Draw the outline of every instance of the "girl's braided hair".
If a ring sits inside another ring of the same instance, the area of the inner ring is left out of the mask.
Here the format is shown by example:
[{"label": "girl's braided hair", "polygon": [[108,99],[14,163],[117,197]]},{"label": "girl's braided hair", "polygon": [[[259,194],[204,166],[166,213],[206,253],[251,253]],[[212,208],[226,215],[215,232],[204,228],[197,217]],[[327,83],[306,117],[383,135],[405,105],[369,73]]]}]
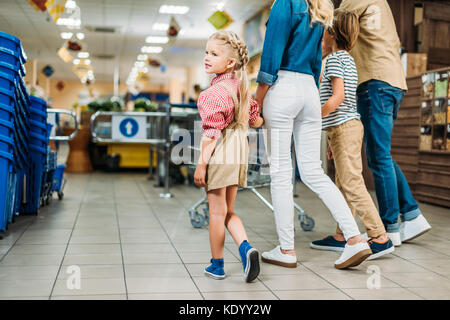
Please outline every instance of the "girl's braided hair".
[{"label": "girl's braided hair", "polygon": [[235,107],[235,122],[244,128],[248,128],[249,108],[249,96],[247,71],[246,68],[249,61],[247,45],[233,32],[229,31],[220,31],[213,34],[209,39],[222,41],[224,46],[228,47],[230,54],[230,58],[234,59],[236,63],[232,71],[236,72],[239,79],[239,105]]}]

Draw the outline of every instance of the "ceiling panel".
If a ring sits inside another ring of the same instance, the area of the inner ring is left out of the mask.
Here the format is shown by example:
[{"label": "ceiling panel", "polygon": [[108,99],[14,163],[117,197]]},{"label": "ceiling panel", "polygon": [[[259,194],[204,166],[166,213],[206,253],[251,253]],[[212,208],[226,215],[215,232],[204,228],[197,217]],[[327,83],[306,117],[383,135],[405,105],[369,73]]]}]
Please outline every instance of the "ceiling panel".
[{"label": "ceiling panel", "polygon": [[[191,9],[187,15],[176,15],[175,18],[185,33],[165,46],[161,55],[153,55],[167,65],[168,71],[164,74],[152,68],[150,74],[154,82],[167,81],[168,75],[177,73],[171,73],[170,69],[200,64],[203,56],[204,46],[207,39],[215,30],[207,20],[210,15],[217,10],[217,4],[225,1],[225,10],[232,16],[235,21],[228,29],[239,32],[242,23],[264,7],[270,4],[274,0],[226,0],[220,1],[192,0],[76,0],[81,12],[82,27],[79,31],[85,32],[85,47],[90,53],[97,81],[112,81],[115,63],[119,63],[120,77],[124,81],[133,65],[141,47],[145,44],[145,38],[149,35],[161,35],[165,32],[152,30],[153,23],[166,23],[170,21],[171,15],[159,14],[159,9],[162,4],[177,5],[188,5]],[[62,31],[71,31],[64,27],[58,26],[50,19],[47,13],[38,12],[24,0],[0,0],[0,30],[16,35],[21,39],[29,57],[39,59],[39,68],[47,64],[52,64],[56,71],[52,78],[59,79],[77,79],[71,71],[71,64],[65,64],[56,54],[56,52],[65,42],[59,37]],[[106,27],[116,27],[118,31],[112,34],[87,31],[83,26]],[[97,55],[114,55],[116,59],[108,60],[93,58]]]}]

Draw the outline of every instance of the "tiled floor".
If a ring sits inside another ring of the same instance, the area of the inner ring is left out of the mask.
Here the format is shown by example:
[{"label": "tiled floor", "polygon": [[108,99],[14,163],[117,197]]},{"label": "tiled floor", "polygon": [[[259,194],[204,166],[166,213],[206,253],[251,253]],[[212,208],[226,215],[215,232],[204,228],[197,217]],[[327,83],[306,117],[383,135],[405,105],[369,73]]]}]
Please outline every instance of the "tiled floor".
[{"label": "tiled floor", "polygon": [[[335,227],[330,214],[318,198],[301,184],[297,186],[297,201],[317,223],[312,232],[302,231],[296,219],[296,248],[299,264],[297,269],[288,269],[262,263],[260,277],[249,285],[242,280],[242,268],[236,246],[228,234],[226,239],[225,266],[228,277],[221,282],[203,276],[203,269],[210,259],[207,227],[196,229],[192,228],[187,211],[202,195],[202,191],[193,187],[177,186],[170,189],[175,197],[171,199],[159,199],[160,188],[153,188],[153,182],[147,180],[145,174],[133,173],[109,174],[95,173],[88,175],[69,175],[63,201],[54,200],[51,205],[43,208],[37,217],[19,217],[10,227],[8,236],[0,242],[0,299],[311,299],[450,299],[450,210],[421,203],[421,208],[433,227],[432,231],[418,239],[397,249],[393,255],[365,263],[351,270],[336,270],[333,265],[338,253],[317,251],[309,249],[309,242],[330,234]],[[273,248],[277,243],[273,214],[249,191],[239,193],[235,208],[243,220],[251,243],[262,252]],[[80,289],[70,289],[75,283],[72,272],[75,265],[81,273]],[[378,283],[370,270],[378,270],[380,274]],[[368,284],[379,284],[379,289],[368,289]],[[270,199],[268,190],[263,188],[262,193]]]}]

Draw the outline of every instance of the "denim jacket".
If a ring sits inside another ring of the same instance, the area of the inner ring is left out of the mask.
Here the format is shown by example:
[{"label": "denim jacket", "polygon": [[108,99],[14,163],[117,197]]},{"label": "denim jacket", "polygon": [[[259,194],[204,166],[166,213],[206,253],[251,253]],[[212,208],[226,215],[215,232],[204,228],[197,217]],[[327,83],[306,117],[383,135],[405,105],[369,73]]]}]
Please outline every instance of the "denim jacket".
[{"label": "denim jacket", "polygon": [[272,86],[277,79],[279,70],[284,70],[313,75],[318,88],[322,62],[322,49],[321,45],[324,29],[323,25],[317,22],[311,24],[311,19],[306,0],[276,0],[273,6],[268,20],[261,60],[261,65],[257,80],[258,83],[266,84]]}]

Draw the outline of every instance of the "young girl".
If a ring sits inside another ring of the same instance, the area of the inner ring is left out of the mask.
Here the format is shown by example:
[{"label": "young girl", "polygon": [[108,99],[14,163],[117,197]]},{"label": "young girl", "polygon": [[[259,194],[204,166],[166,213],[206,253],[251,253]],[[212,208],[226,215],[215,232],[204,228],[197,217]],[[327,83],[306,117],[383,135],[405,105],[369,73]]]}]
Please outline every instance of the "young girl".
[{"label": "young girl", "polygon": [[238,246],[243,265],[245,282],[252,282],[259,274],[259,252],[250,245],[243,225],[239,217],[234,213],[234,204],[237,192],[239,186],[246,186],[248,158],[248,146],[247,137],[248,123],[253,127],[258,127],[263,124],[263,120],[259,115],[257,103],[249,97],[246,67],[248,60],[248,52],[245,44],[232,32],[222,31],[214,34],[210,37],[206,47],[206,54],[204,60],[206,73],[217,75],[212,81],[212,86],[200,94],[198,101],[198,107],[202,122],[203,136],[201,146],[201,151],[193,181],[199,186],[205,187],[209,204],[210,216],[209,231],[212,256],[211,263],[204,271],[206,275],[216,279],[225,279],[223,254],[224,254],[225,226]]},{"label": "young girl", "polygon": [[[353,214],[357,211],[367,230],[368,236],[372,238],[369,244],[373,254],[368,259],[373,259],[394,251],[394,246],[386,234],[386,231],[379,214],[366,188],[362,174],[362,168],[361,151],[364,129],[357,111],[356,100],[356,91],[358,80],[356,65],[353,59],[348,52],[352,49],[359,35],[359,23],[356,14],[345,12],[336,12],[334,19],[333,26],[325,30],[323,42],[324,55],[327,59],[322,76],[322,82],[320,88],[320,96],[322,105],[322,128],[327,131],[329,147],[328,158],[333,158],[336,170],[335,182],[343,194]],[[338,251],[343,251],[346,243],[342,232],[338,227],[335,235],[311,243],[311,247],[315,249]]]}]

